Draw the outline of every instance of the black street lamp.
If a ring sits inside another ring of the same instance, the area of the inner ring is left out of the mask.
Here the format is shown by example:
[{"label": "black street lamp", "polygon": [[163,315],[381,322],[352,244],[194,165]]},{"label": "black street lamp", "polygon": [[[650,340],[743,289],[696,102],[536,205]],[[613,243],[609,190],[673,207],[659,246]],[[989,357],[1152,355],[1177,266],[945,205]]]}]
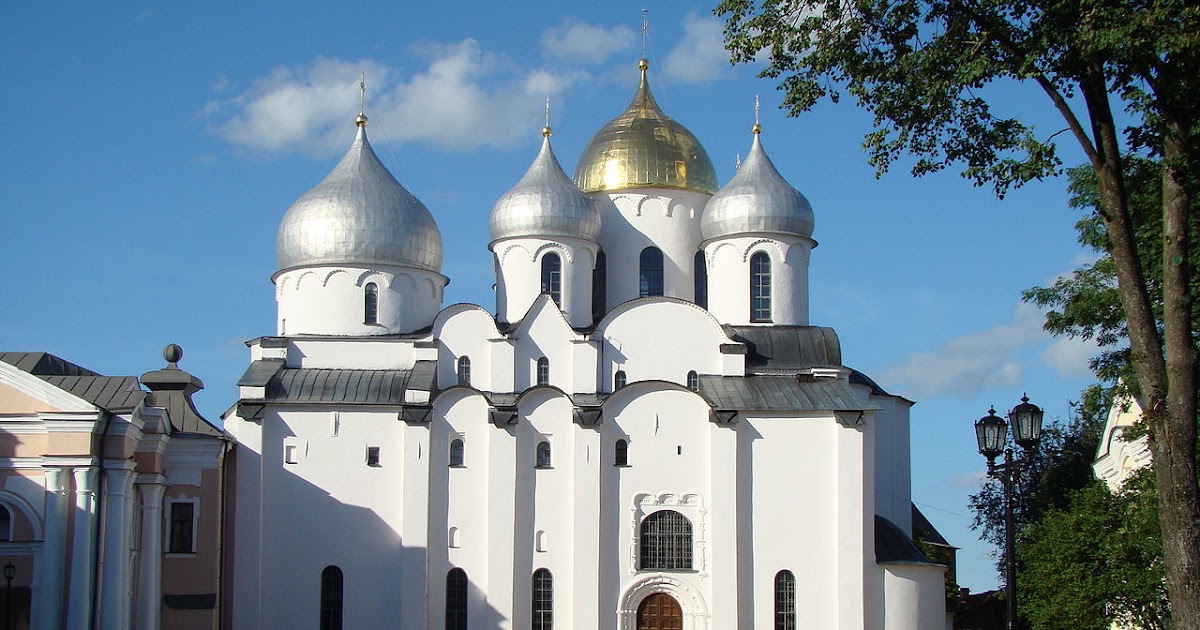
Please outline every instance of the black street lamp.
[{"label": "black street lamp", "polygon": [[10,630],[11,626],[11,585],[16,573],[16,567],[10,560],[3,568],[3,575],[6,581],[5,604],[5,611],[4,630]]},{"label": "black street lamp", "polygon": [[[990,408],[987,415],[975,422],[979,452],[988,459],[988,476],[1002,481],[1005,509],[1005,569],[1006,591],[1006,622],[1008,630],[1016,630],[1017,605],[1014,531],[1015,527],[1013,505],[1014,481],[1025,461],[1013,459],[1013,450],[1006,446],[1008,423],[1013,426],[1014,440],[1025,452],[1026,460],[1040,441],[1043,417],[1043,410],[1029,402],[1029,398],[1023,394],[1022,402],[1008,413],[1009,423],[995,415],[995,408]],[[1004,462],[997,465],[995,461],[1000,454],[1004,455]]]}]

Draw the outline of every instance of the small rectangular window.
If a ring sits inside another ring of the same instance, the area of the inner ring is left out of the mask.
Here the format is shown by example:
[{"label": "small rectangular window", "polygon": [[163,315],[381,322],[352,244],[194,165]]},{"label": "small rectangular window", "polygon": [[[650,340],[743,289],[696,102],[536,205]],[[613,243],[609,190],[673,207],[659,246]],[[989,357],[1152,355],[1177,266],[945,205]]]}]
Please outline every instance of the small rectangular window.
[{"label": "small rectangular window", "polygon": [[293,444],[285,445],[285,464],[294,464],[298,463],[298,446]]},{"label": "small rectangular window", "polygon": [[195,537],[196,503],[190,499],[183,501],[173,501],[169,503],[168,540],[167,553],[176,554],[195,554]]},{"label": "small rectangular window", "polygon": [[375,467],[381,467],[380,456],[380,447],[374,446],[369,446],[367,449],[366,462],[368,466]]}]

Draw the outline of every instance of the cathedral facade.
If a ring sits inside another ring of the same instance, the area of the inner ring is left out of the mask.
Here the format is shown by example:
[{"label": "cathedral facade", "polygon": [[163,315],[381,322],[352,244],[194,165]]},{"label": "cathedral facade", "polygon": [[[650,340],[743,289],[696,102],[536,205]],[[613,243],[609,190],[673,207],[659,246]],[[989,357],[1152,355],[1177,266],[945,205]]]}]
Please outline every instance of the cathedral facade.
[{"label": "cathedral facade", "polygon": [[846,628],[926,629],[947,627],[942,566],[929,561],[912,542],[908,402],[844,365],[835,330],[809,324],[808,278],[815,215],[807,199],[781,177],[764,150],[756,123],[747,159],[723,187],[699,139],[664,113],[651,95],[646,61],[630,107],[596,132],[569,179],[552,151],[549,128],[527,174],[497,200],[490,218],[497,298],[495,311],[469,303],[443,307],[442,240],[432,213],[388,173],[368,143],[364,115],[348,153],[326,178],[287,209],[277,234],[277,332],[250,342],[251,364],[239,382],[239,400],[223,419],[234,440],[228,621],[236,628],[596,628],[613,629]]}]

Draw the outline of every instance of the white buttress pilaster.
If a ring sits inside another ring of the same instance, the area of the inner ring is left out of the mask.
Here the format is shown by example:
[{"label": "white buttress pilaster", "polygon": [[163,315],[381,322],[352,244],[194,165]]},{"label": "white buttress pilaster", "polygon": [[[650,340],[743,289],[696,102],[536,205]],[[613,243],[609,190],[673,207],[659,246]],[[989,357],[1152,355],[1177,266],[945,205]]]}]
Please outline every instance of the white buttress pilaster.
[{"label": "white buttress pilaster", "polygon": [[97,525],[96,502],[96,487],[98,472],[96,466],[74,468],[75,494],[75,516],[70,583],[70,600],[67,615],[67,629],[72,630],[89,630],[92,613],[92,608],[95,538]]},{"label": "white buttress pilaster", "polygon": [[162,529],[163,499],[165,488],[165,479],[160,475],[144,475],[139,477],[137,485],[141,498],[141,537],[140,542],[138,598],[134,628],[138,630],[159,630],[161,623],[162,582],[161,577],[162,555]]},{"label": "white buttress pilaster", "polygon": [[134,464],[131,460],[105,461],[106,482],[105,487],[103,557],[101,571],[100,612],[100,630],[125,630],[129,627],[131,602],[130,557],[132,527],[129,521],[129,503],[133,500]]},{"label": "white buttress pilaster", "polygon": [[71,468],[47,467],[44,469],[45,489],[45,522],[42,561],[39,607],[37,613],[38,627],[50,630],[57,630],[62,627],[62,607],[67,525],[67,482],[71,473]]}]

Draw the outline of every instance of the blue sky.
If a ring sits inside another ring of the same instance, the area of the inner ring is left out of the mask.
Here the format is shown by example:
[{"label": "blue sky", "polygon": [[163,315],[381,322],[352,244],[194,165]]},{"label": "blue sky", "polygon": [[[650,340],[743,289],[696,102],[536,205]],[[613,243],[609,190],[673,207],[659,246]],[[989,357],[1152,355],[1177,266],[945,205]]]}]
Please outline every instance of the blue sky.
[{"label": "blue sky", "polygon": [[[243,341],[274,332],[275,228],[290,203],[323,177],[353,140],[360,70],[367,73],[367,110],[375,150],[402,183],[428,206],[440,225],[446,245],[447,304],[473,301],[494,308],[487,218],[494,201],[519,179],[539,148],[544,99],[551,98],[555,150],[568,174],[592,133],[623,110],[636,87],[642,5],[627,3],[383,3],[354,7],[339,3],[20,3],[9,6],[0,27],[0,133],[5,165],[0,171],[0,263],[0,350],[45,350],[106,374],[138,374],[161,367],[161,346],[174,341],[186,349],[182,364],[208,384],[197,400],[206,416],[217,416],[236,399],[235,382],[249,359]],[[1053,417],[1063,417],[1089,378],[1086,343],[1052,339],[1040,330],[1041,314],[1019,300],[1021,289],[1050,282],[1088,259],[1076,243],[1062,179],[1029,185],[1001,201],[950,172],[913,180],[902,168],[876,180],[860,148],[871,118],[847,102],[788,120],[777,108],[780,93],[752,67],[730,68],[720,46],[721,25],[703,4],[650,3],[651,86],[661,106],[703,141],[724,184],[750,145],[756,93],[762,100],[763,145],[783,175],[810,199],[817,218],[810,291],[813,323],[837,328],[846,363],[912,400],[913,498],[960,552],[959,581],[977,590],[997,584],[988,548],[976,541],[965,500],[981,478],[985,462],[975,451],[972,423],[993,404],[1003,411],[1016,404],[1024,390]],[[1046,137],[1063,126],[1039,95],[1019,85],[992,89],[1000,111],[1036,121]],[[1061,153],[1067,165],[1083,162],[1078,149],[1067,144]]]}]

